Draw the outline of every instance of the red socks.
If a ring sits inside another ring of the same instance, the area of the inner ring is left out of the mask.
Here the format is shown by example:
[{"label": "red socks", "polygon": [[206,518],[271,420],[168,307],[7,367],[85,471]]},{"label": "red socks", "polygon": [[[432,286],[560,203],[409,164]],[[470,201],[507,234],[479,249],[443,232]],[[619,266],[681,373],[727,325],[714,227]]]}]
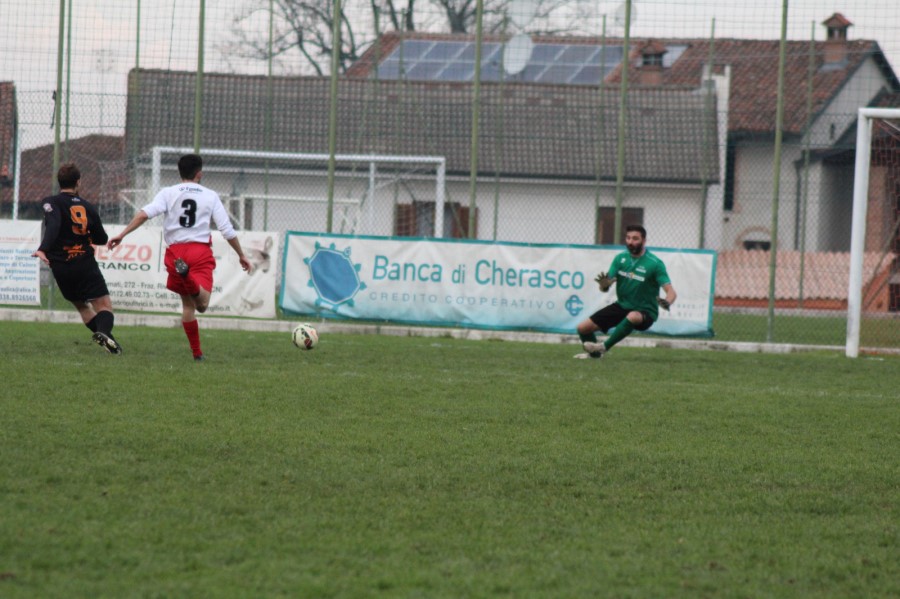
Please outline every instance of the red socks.
[{"label": "red socks", "polygon": [[193,355],[196,358],[202,355],[200,343],[199,328],[197,319],[187,322],[182,321],[182,325],[189,342]]}]

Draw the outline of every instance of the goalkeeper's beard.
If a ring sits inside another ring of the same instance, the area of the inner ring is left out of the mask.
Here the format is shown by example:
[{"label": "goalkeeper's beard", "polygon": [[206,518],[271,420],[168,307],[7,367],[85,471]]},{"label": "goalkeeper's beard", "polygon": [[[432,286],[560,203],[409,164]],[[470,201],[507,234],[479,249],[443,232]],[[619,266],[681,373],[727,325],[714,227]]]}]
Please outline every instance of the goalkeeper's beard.
[{"label": "goalkeeper's beard", "polygon": [[627,247],[630,253],[633,257],[637,257],[641,255],[643,251],[644,245],[643,241],[642,243],[636,244],[627,244]]}]

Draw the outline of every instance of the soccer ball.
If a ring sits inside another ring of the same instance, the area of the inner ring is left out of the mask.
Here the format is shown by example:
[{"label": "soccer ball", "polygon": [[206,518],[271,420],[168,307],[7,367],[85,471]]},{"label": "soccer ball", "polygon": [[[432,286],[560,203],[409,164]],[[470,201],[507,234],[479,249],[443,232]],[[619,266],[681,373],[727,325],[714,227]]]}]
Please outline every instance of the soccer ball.
[{"label": "soccer ball", "polygon": [[296,325],[292,332],[292,341],[295,346],[304,350],[312,350],[318,345],[318,334],[315,328],[311,325],[307,323]]}]

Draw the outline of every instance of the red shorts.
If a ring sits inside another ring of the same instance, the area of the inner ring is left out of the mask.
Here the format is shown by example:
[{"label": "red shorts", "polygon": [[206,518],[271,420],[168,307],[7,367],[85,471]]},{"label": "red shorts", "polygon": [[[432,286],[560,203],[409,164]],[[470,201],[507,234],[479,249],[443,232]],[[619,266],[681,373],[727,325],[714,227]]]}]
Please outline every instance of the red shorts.
[{"label": "red shorts", "polygon": [[176,244],[168,247],[165,253],[164,263],[168,273],[167,288],[180,295],[191,295],[190,291],[183,278],[176,272],[174,263],[179,257],[189,265],[189,276],[201,287],[209,291],[213,289],[213,272],[216,266],[216,262],[210,244],[192,242]]}]

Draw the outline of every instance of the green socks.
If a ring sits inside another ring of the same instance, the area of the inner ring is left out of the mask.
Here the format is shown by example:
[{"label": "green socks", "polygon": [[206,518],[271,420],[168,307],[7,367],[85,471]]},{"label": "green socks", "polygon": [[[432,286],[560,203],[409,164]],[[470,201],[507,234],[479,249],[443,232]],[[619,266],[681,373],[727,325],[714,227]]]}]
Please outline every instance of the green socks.
[{"label": "green socks", "polygon": [[634,326],[626,317],[613,329],[608,338],[604,343],[607,349],[609,349],[632,333],[634,329]]},{"label": "green socks", "polygon": [[587,342],[592,342],[596,343],[597,342],[597,338],[596,334],[592,332],[593,333],[587,334],[580,334],[579,332],[579,337],[582,342],[582,343]]}]

